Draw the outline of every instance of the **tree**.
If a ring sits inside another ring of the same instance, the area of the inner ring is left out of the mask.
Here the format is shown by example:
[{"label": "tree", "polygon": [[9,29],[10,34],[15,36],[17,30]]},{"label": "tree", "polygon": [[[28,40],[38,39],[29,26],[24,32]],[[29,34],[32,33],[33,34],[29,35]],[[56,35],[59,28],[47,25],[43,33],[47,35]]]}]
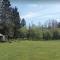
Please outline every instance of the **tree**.
[{"label": "tree", "polygon": [[19,15],[19,13],[17,9],[17,7],[16,7],[14,8],[13,9],[13,17],[12,21],[14,24],[15,25],[14,30],[15,33],[14,34],[15,37],[18,37],[20,33],[19,34],[19,30],[21,27],[20,28],[21,22],[20,24],[21,19]]},{"label": "tree", "polygon": [[23,18],[21,22],[21,27],[25,26],[26,24],[26,22],[24,18]]},{"label": "tree", "polygon": [[60,28],[60,21],[58,24],[58,28]]},{"label": "tree", "polygon": [[8,0],[2,0],[2,7],[1,5],[2,9],[2,17],[1,21],[5,22],[3,24],[5,31],[4,29],[5,35],[8,35],[10,37],[18,36],[18,29],[20,29],[20,19],[21,21],[18,10],[17,11],[17,7],[13,8],[10,6],[10,1]]},{"label": "tree", "polygon": [[43,39],[48,40],[52,38],[51,32],[47,31],[43,33]]},{"label": "tree", "polygon": [[22,27],[18,30],[20,30],[20,38],[25,38],[26,40],[27,36],[28,30],[26,26]]},{"label": "tree", "polygon": [[52,20],[52,29],[58,28],[57,27],[57,20]]},{"label": "tree", "polygon": [[53,33],[53,37],[51,38],[56,39],[60,39],[60,32],[58,30],[54,30]]},{"label": "tree", "polygon": [[36,40],[39,39],[37,40],[41,39],[42,35],[41,37],[42,34],[41,33],[40,26],[37,26],[34,24],[33,23],[31,27],[29,24],[29,27],[27,37],[29,39]]}]

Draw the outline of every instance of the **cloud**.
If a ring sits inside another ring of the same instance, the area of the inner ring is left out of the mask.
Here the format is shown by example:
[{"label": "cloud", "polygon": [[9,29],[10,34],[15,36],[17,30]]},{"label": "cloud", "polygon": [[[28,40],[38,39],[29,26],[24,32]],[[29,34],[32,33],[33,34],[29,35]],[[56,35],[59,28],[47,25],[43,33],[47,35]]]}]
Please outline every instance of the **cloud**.
[{"label": "cloud", "polygon": [[37,14],[33,12],[29,12],[29,13],[23,16],[20,17],[27,19],[25,18],[29,18],[28,19],[36,17]]},{"label": "cloud", "polygon": [[39,6],[37,5],[39,4],[30,4],[30,6],[34,8]]},{"label": "cloud", "polygon": [[25,21],[31,22],[32,21],[36,24],[38,24],[39,21],[43,23],[44,23],[50,19],[52,20],[53,19],[57,19],[55,20],[60,21],[60,4],[51,4],[53,5],[49,4],[45,5],[47,4],[42,5],[44,4],[41,5],[37,4],[39,5],[35,4],[37,5],[32,4],[34,5],[30,5],[32,9],[32,10],[27,9],[29,10],[28,13],[27,13],[24,15],[21,16],[23,17],[27,20]]},{"label": "cloud", "polygon": [[[46,4],[44,3],[44,4],[36,4],[37,2],[36,3],[34,2],[34,4],[22,4],[22,5],[20,5],[20,0],[19,1],[18,0],[15,1],[16,3],[12,3],[17,6],[20,14],[21,18],[25,18],[26,21],[28,25],[28,23],[32,21],[35,22],[37,24],[37,22],[41,21],[42,23],[50,19],[57,19],[58,21],[60,21],[60,4],[55,4],[54,2],[53,4],[49,4],[50,3]],[[29,0],[31,3],[33,0]],[[36,1],[38,1],[38,0],[36,0]],[[23,0],[22,0],[23,1]],[[35,1],[35,0],[34,1]],[[26,1],[25,2],[26,2]],[[28,2],[28,1],[27,1]],[[18,2],[18,3],[17,3]]]}]

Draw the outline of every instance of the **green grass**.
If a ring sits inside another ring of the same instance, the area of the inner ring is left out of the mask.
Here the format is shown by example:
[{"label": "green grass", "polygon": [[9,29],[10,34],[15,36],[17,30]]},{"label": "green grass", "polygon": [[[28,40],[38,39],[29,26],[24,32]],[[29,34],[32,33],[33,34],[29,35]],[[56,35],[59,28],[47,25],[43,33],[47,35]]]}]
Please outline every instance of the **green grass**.
[{"label": "green grass", "polygon": [[57,41],[18,41],[10,43],[6,42],[8,43],[0,43],[0,60],[60,60],[60,41],[59,40]]}]

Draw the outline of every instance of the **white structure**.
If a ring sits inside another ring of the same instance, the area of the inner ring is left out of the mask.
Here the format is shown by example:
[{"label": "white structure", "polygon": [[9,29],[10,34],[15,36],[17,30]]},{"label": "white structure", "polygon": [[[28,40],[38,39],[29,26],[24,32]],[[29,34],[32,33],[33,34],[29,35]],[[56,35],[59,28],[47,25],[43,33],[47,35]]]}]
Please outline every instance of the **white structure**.
[{"label": "white structure", "polygon": [[6,41],[6,36],[2,34],[0,34],[0,41]]}]

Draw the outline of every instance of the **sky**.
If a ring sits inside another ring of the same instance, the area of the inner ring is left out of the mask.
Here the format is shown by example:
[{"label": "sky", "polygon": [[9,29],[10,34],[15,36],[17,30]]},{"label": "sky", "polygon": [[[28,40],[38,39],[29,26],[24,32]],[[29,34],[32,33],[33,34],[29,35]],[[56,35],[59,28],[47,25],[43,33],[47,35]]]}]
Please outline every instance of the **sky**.
[{"label": "sky", "polygon": [[54,19],[58,21],[60,21],[60,1],[58,0],[11,0],[11,3],[14,8],[15,5],[18,9],[21,19],[24,18],[25,18],[26,22],[27,25],[32,24],[36,24],[37,26],[39,22],[42,24],[47,23],[48,20],[53,20]]}]

